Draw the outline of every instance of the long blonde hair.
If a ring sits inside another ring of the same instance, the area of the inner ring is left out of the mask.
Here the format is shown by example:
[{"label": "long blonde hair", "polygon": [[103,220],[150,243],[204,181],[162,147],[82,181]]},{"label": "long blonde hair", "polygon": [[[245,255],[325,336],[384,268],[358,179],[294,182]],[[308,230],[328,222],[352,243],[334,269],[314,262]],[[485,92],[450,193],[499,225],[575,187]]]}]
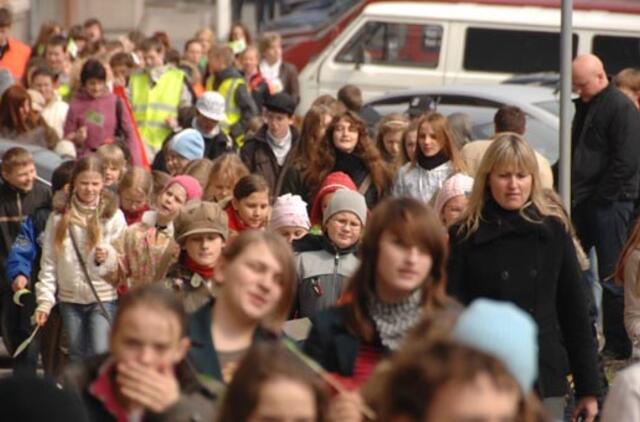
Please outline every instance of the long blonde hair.
[{"label": "long blonde hair", "polygon": [[[532,184],[530,197],[518,212],[527,220],[534,222],[539,222],[546,216],[560,217],[557,213],[550,209],[544,195],[537,161],[533,148],[519,135],[512,132],[504,132],[497,136],[486,151],[482,159],[478,169],[466,212],[461,219],[460,232],[466,232],[467,237],[478,229],[486,201],[491,195],[488,184],[488,180],[492,171],[501,166],[512,165],[532,176]],[[537,213],[537,217],[525,212],[533,205]]]},{"label": "long blonde hair", "polygon": [[[103,175],[104,173],[104,162],[96,155],[90,155],[81,159],[75,164],[69,185],[70,189],[63,213],[56,227],[54,242],[55,247],[57,251],[63,250],[63,243],[67,236],[71,217],[72,199],[75,193],[75,185],[78,175],[86,171],[91,171]],[[103,206],[103,199],[101,194],[97,212],[90,217],[87,226],[87,250],[93,250],[100,240],[101,231],[99,217],[99,211]]]}]

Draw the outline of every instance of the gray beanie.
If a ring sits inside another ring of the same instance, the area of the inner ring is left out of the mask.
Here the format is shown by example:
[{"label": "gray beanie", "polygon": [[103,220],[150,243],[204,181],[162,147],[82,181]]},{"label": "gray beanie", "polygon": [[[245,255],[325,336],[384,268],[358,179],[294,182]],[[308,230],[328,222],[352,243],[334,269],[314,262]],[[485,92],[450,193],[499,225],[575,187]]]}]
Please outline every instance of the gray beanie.
[{"label": "gray beanie", "polygon": [[359,218],[363,226],[366,225],[367,215],[368,211],[366,202],[364,196],[358,192],[345,189],[340,189],[335,192],[331,198],[327,207],[323,212],[323,228],[330,218],[335,214],[346,211],[353,213]]}]

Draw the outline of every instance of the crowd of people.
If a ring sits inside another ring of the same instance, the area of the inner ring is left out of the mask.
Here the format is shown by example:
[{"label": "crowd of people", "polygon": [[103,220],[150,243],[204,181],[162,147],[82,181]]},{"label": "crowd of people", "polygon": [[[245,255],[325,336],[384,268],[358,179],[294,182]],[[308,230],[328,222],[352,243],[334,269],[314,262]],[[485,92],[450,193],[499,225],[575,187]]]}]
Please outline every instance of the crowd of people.
[{"label": "crowd of people", "polygon": [[[576,57],[573,67],[576,110],[573,127],[572,202],[564,205],[554,190],[554,168],[526,139],[526,114],[515,106],[503,106],[495,113],[493,138],[474,141],[468,115],[443,116],[429,98],[416,99],[405,112],[381,116],[363,104],[361,89],[350,84],[317,99],[301,117],[296,111],[300,98],[297,69],[283,59],[280,35],[266,32],[255,39],[243,23],[235,23],[224,42],[204,27],[178,51],[164,31],[148,36],[135,31],[117,40],[106,39],[98,19],[67,29],[48,21],[31,48],[10,36],[12,12],[0,7],[0,135],[16,144],[2,155],[0,195],[2,338],[12,356],[14,377],[0,381],[0,414],[80,420],[253,421],[538,421],[575,420],[632,421],[640,418],[638,366],[621,372],[610,390],[602,361],[640,356],[640,224],[635,224],[640,187],[640,69],[625,69],[610,82],[600,59],[590,54]],[[65,159],[46,184],[36,177],[37,163],[26,144],[48,149]],[[40,364],[46,379],[34,377]]]}]

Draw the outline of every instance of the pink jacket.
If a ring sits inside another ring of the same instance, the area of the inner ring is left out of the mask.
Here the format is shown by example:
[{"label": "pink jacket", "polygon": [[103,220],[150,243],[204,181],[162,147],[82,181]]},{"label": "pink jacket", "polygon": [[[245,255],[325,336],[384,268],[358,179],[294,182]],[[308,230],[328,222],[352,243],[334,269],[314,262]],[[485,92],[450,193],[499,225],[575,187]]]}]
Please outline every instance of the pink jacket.
[{"label": "pink jacket", "polygon": [[[117,108],[116,103],[117,99],[116,95],[109,93],[95,99],[89,96],[84,90],[80,90],[71,101],[64,126],[64,136],[65,140],[72,133],[76,131],[82,126],[86,126],[88,135],[83,145],[77,146],[79,159],[92,152],[105,143],[115,140],[118,119],[116,115]],[[121,113],[120,123],[125,145],[129,146],[131,154],[138,154],[138,149],[133,147],[133,128],[128,114],[124,111],[125,105],[121,104]],[[138,162],[135,156],[131,156],[133,162]]]}]

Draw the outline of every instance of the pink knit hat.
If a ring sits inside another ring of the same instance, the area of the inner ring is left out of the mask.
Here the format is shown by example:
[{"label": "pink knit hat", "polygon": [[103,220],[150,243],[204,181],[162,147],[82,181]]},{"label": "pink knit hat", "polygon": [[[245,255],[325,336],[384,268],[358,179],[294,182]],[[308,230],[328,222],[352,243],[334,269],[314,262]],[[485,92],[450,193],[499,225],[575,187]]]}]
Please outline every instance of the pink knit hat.
[{"label": "pink knit hat", "polygon": [[438,215],[440,216],[444,207],[449,200],[457,196],[464,195],[469,196],[473,187],[474,179],[469,176],[462,173],[458,173],[453,175],[444,182],[436,198],[435,205],[435,209]]},{"label": "pink knit hat", "polygon": [[270,229],[274,231],[282,227],[301,227],[309,231],[311,225],[307,212],[307,205],[299,195],[286,194],[277,198],[273,206],[272,214],[270,224]]},{"label": "pink knit hat", "polygon": [[346,189],[354,191],[357,191],[357,187],[351,178],[345,172],[332,172],[326,176],[321,185],[319,190],[314,199],[310,215],[312,225],[319,224],[322,222],[322,211],[321,206],[323,197],[340,189]]},{"label": "pink knit hat", "polygon": [[166,185],[164,191],[174,184],[178,184],[184,188],[187,194],[187,201],[197,199],[201,199],[203,193],[202,188],[199,182],[194,177],[187,175],[179,175],[171,178]]}]

